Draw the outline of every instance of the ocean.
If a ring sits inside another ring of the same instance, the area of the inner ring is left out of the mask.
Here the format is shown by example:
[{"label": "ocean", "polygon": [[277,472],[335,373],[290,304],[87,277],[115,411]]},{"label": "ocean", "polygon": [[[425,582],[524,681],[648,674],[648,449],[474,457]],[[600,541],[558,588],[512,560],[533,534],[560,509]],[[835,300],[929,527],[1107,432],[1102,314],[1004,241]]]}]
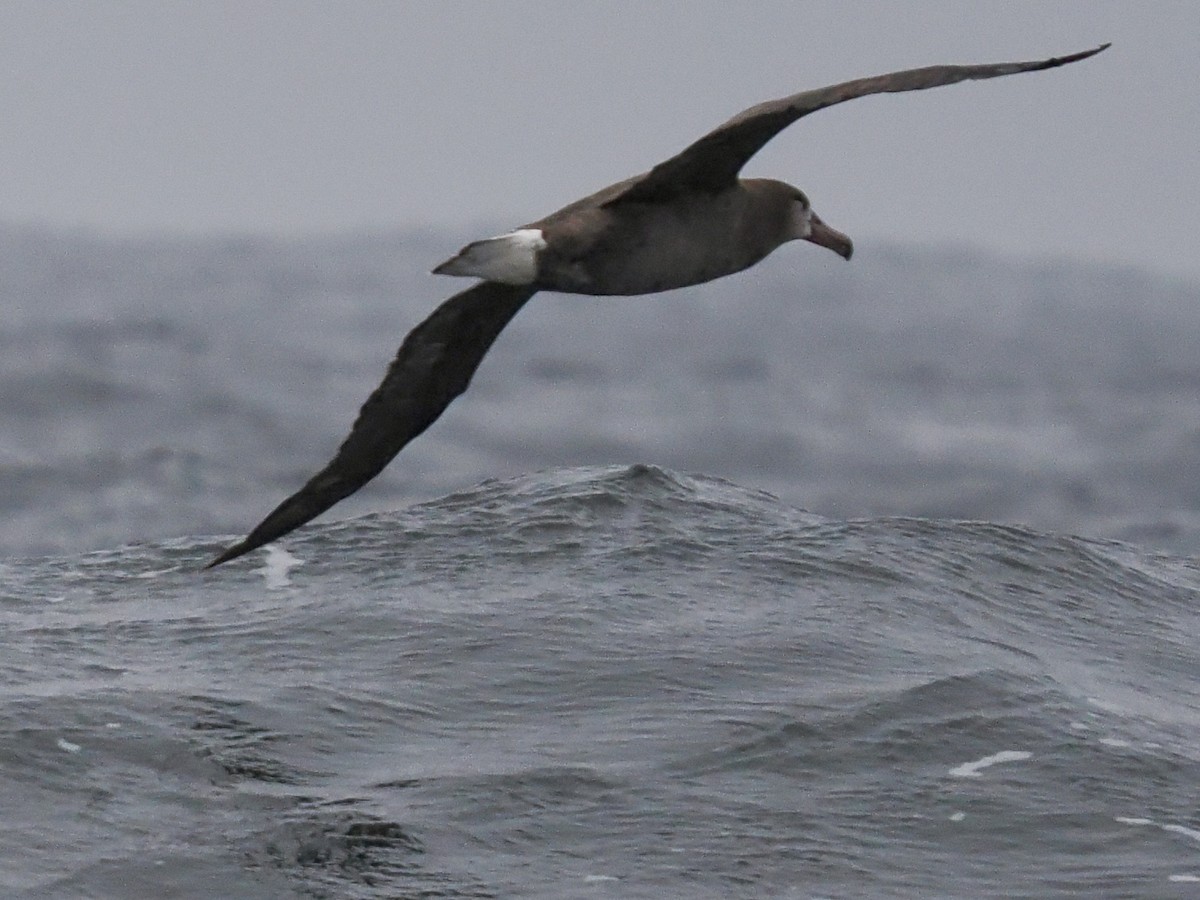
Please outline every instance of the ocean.
[{"label": "ocean", "polygon": [[861,242],[853,264],[790,246],[750,273],[648,299],[537,296],[499,339],[467,394],[368,487],[276,546],[208,572],[199,567],[327,462],[406,331],[460,284],[425,274],[462,236],[373,232],[326,238],[111,239],[81,232],[0,228],[0,509],[0,811],[0,895],[21,898],[766,898],[1200,897],[1200,887],[1200,331],[1200,287],[1128,269]]}]

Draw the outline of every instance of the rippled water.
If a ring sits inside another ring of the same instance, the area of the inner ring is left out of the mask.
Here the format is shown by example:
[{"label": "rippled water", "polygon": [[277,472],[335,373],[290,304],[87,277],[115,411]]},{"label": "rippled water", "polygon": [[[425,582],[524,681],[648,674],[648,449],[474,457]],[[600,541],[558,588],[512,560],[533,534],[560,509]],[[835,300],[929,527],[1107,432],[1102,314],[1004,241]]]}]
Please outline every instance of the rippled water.
[{"label": "rippled water", "polygon": [[323,463],[406,327],[434,300],[407,298],[403,260],[421,250],[378,237],[297,246],[262,243],[128,244],[19,233],[4,244],[1,288],[13,311],[0,340],[1,441],[0,684],[0,894],[33,897],[1193,897],[1200,888],[1200,698],[1196,505],[1195,290],[1136,275],[879,251],[858,269],[817,267],[797,283],[790,266],[637,305],[538,297],[502,339],[468,395],[361,497],[268,552],[204,574],[197,567]]},{"label": "rippled water", "polygon": [[1200,780],[1198,654],[1200,575],[1191,563],[1104,543],[991,524],[900,519],[826,522],[725,482],[641,467],[555,471],[483,486],[405,511],[319,527],[254,566],[198,574],[215,541],[187,540],[15,564],[6,573],[4,694],[6,850],[24,863],[5,888],[59,896],[152,896],[172,884],[181,896],[476,897],[531,896],[1183,896],[1200,871],[1194,785]]}]

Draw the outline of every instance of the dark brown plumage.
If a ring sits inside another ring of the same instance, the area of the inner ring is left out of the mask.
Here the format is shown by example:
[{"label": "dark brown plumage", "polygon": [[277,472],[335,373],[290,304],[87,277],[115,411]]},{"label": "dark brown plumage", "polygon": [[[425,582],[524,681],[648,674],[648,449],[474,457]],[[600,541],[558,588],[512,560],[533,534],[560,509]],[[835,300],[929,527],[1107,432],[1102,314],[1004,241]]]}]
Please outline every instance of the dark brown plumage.
[{"label": "dark brown plumage", "polygon": [[806,195],[782,181],[737,178],[744,164],[782,129],[812,112],[865,95],[920,90],[958,82],[1053,68],[1087,58],[1110,46],[1106,44],[1091,50],[1041,61],[961,66],[936,66],[859,79],[762,103],[745,110],[646,173],[605,188],[515,232],[472,244],[434,270],[440,273],[490,278],[448,299],[406,337],[380,386],[370,395],[332,461],[263,520],[245,539],[232,545],[209,562],[207,568],[235,559],[300,527],[367,483],[411,440],[428,428],[466,387],[499,332],[539,289],[603,295],[648,293],[707,281],[750,267],[789,239],[805,239],[849,258],[853,249],[848,237],[824,224],[812,211]]}]

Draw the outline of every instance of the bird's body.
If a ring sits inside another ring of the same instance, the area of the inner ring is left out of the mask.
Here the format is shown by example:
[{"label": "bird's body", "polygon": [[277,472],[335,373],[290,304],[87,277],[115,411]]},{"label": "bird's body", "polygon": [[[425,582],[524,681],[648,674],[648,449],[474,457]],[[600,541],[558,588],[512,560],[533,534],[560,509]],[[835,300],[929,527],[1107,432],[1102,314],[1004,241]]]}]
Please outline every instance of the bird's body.
[{"label": "bird's body", "polygon": [[[530,226],[546,234],[548,247],[541,252],[536,283],[540,289],[597,295],[633,295],[650,293],[697,284],[747,267],[770,251],[740,251],[736,238],[746,220],[746,196],[738,187],[712,195],[689,195],[664,203],[629,203],[612,207],[595,204],[575,204]],[[719,256],[709,253],[714,244],[722,248]]]},{"label": "bird's body", "polygon": [[[748,178],[717,192],[690,192],[658,202],[619,200],[620,183],[508,234],[473,243],[434,270],[438,273],[487,278],[513,284],[528,284],[540,290],[597,295],[638,295],[699,284],[743,270],[757,263],[785,241],[809,236],[811,228],[798,205],[803,196],[784,182]],[[850,240],[839,234],[849,255]]]},{"label": "bird's body", "polygon": [[405,338],[381,385],[370,395],[333,460],[262,521],[245,539],[230,546],[207,565],[211,567],[245,554],[303,525],[369,481],[413,438],[425,430],[466,387],[497,335],[538,290],[597,295],[647,294],[699,284],[749,268],[789,240],[805,240],[851,258],[851,239],[823,223],[801,191],[779,180],[738,178],[742,166],[770,139],[797,119],[823,108],[870,94],[914,91],[964,81],[1053,68],[1086,58],[1106,48],[1107,44],[1093,50],[1033,62],[927,67],[850,81],[762,103],[745,110],[647,172],[605,188],[513,232],[471,243],[433,272],[484,280],[447,300]]}]

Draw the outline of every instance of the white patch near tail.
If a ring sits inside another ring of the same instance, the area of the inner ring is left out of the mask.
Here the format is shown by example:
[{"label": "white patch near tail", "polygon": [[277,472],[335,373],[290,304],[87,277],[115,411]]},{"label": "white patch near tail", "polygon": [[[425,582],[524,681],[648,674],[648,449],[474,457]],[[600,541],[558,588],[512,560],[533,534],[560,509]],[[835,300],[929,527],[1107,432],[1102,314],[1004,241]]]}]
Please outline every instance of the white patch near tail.
[{"label": "white patch near tail", "polygon": [[537,254],[547,246],[541,229],[520,229],[512,232],[472,243],[463,248],[458,255],[434,268],[433,273],[457,276],[476,277],[491,281],[514,285],[531,284],[536,278],[538,270]]}]

